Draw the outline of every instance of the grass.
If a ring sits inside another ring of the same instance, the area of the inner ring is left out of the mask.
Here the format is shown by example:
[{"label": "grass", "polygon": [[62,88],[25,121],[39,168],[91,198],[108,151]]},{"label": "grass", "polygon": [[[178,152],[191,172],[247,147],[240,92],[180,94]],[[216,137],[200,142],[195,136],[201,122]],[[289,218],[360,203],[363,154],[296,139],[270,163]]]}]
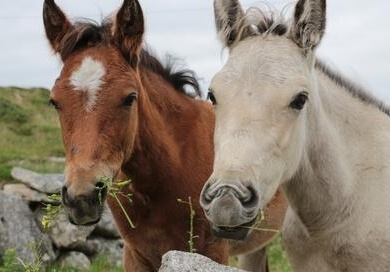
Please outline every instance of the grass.
[{"label": "grass", "polygon": [[[131,182],[131,180],[123,181],[114,181],[110,178],[106,178],[102,177],[100,180],[103,186],[96,186],[96,190],[98,190],[98,194],[99,200],[101,205],[103,205],[103,190],[106,189],[107,191],[107,195],[113,198],[117,203],[124,215],[128,222],[130,227],[134,229],[135,227],[130,217],[119,198],[121,197],[131,203],[132,201],[132,194],[125,194],[121,191],[123,187],[128,186]],[[48,196],[49,200],[53,203],[44,204],[43,202],[45,214],[42,218],[41,223],[44,229],[50,228],[62,211],[63,207],[61,203],[61,194],[53,194]],[[191,206],[192,209],[192,203]]]},{"label": "grass", "polygon": [[[92,272],[124,272],[124,269],[120,267],[113,267],[109,260],[103,255],[99,255],[93,259],[90,269],[87,271]],[[65,267],[53,266],[49,268],[44,272],[85,272],[74,268],[69,267]]]},{"label": "grass", "polygon": [[[41,263],[39,259],[33,263],[25,263],[21,261],[18,257],[17,252],[13,249],[8,249],[5,253],[2,259],[0,259],[0,272],[82,272],[81,270],[69,267],[62,267],[57,265],[44,268]],[[109,260],[103,255],[99,255],[94,258],[91,264],[89,271],[92,272],[124,272],[123,268],[117,267],[113,267]]]},{"label": "grass", "polygon": [[292,269],[287,258],[287,257],[281,235],[279,235],[270,245],[268,248],[268,254],[270,269],[271,272],[292,272]]},{"label": "grass", "polygon": [[132,180],[122,181],[115,181],[115,183],[112,179],[103,177],[99,181],[104,185],[101,187],[96,187],[97,190],[99,190],[99,199],[101,203],[102,201],[102,193],[103,189],[107,189],[107,195],[111,196],[117,203],[124,215],[128,222],[130,227],[134,229],[135,227],[130,217],[126,211],[122,203],[119,198],[120,196],[122,197],[131,203],[132,201],[132,194],[125,194],[120,190],[124,187],[130,184]]},{"label": "grass", "polygon": [[0,88],[0,184],[3,183],[13,182],[10,174],[12,167],[18,166],[23,167],[40,172],[62,172],[64,167],[63,163],[54,162],[50,160],[50,157],[63,157],[64,153],[61,133],[56,112],[48,106],[49,91],[44,89],[24,89],[13,87]]},{"label": "grass", "polygon": [[45,214],[42,218],[42,219],[41,223],[44,229],[47,229],[52,226],[52,225],[58,217],[60,214],[62,210],[61,199],[61,195],[59,194],[53,194],[47,197],[54,203],[42,204],[46,207],[44,207]]}]

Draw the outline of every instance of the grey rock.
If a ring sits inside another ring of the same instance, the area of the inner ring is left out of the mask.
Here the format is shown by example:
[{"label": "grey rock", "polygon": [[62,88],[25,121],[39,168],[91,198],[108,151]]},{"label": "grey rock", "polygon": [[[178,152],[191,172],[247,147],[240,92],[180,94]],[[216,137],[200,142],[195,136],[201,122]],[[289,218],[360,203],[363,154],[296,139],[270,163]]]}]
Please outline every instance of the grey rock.
[{"label": "grey rock", "polygon": [[[94,230],[95,226],[76,226],[70,223],[67,216],[63,210],[57,218],[45,232],[47,233],[54,244],[58,248],[70,248],[81,247],[83,243],[86,243],[88,237]],[[40,224],[41,229],[43,228],[41,224],[42,218],[45,214],[45,212],[42,207],[35,210],[35,217],[36,221]]]},{"label": "grey rock", "polygon": [[97,244],[88,240],[87,241],[79,242],[77,242],[71,245],[64,250],[69,251],[74,251],[81,252],[90,257],[93,256],[95,256],[98,252]]},{"label": "grey rock", "polygon": [[24,200],[32,202],[49,202],[48,196],[46,194],[38,192],[23,184],[7,184],[3,187],[4,192],[17,196],[21,197]]},{"label": "grey rock", "polygon": [[177,251],[171,251],[163,255],[162,264],[158,272],[245,272],[239,269],[225,266],[219,264],[204,256],[197,254],[190,253]]},{"label": "grey rock", "polygon": [[41,259],[44,263],[48,263],[55,259],[55,255],[53,251],[52,245],[47,235],[42,233],[34,219],[34,215],[25,202],[21,198],[0,191],[0,255],[3,255],[7,249],[15,249],[20,259],[27,263],[32,263],[36,261],[34,254],[39,251],[41,254]]},{"label": "grey rock", "polygon": [[66,162],[66,158],[62,157],[49,157],[49,159],[48,157],[49,161],[56,163],[64,163]]},{"label": "grey rock", "polygon": [[99,236],[101,236],[107,238],[120,238],[120,235],[110,209],[109,209],[107,205],[105,205],[105,207],[103,215],[101,219],[97,225],[95,230],[94,231],[94,235]]},{"label": "grey rock", "polygon": [[87,271],[90,269],[91,263],[87,256],[80,252],[79,252],[71,251],[73,252],[68,252],[63,255],[60,257],[58,262],[61,267],[73,268],[78,270]]},{"label": "grey rock", "polygon": [[16,167],[12,169],[11,174],[13,178],[38,191],[49,194],[52,194],[60,192],[62,187],[64,183],[64,175],[60,174],[41,174],[28,170],[21,168]]},{"label": "grey rock", "polygon": [[105,256],[112,266],[121,267],[123,266],[123,259],[124,245],[123,240],[119,239],[117,239],[93,238],[95,239],[91,239],[87,242],[96,249],[96,253],[94,254],[97,254]]}]

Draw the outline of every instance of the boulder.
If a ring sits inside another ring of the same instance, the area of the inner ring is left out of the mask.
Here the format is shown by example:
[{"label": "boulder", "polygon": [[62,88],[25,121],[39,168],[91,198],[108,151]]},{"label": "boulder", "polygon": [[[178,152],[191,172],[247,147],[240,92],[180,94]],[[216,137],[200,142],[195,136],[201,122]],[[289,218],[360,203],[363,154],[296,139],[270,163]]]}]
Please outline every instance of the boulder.
[{"label": "boulder", "polygon": [[66,158],[62,157],[50,157],[47,159],[51,162],[58,163],[64,163],[66,162]]},{"label": "boulder", "polygon": [[38,191],[43,193],[50,194],[59,193],[64,183],[64,175],[60,174],[41,174],[28,170],[21,168],[16,167],[12,169],[11,174],[14,179],[19,181],[28,186]]},{"label": "boulder", "polygon": [[[49,236],[52,241],[57,248],[73,248],[82,247],[82,244],[87,242],[87,238],[94,230],[95,226],[77,226],[70,223],[67,216],[63,210],[59,215],[57,219],[53,222],[49,228],[44,230]],[[42,207],[35,210],[35,217],[36,221],[40,224],[42,230],[43,228],[41,224],[42,218],[45,214],[45,212]]]},{"label": "boulder", "polygon": [[0,191],[0,255],[3,255],[7,249],[15,249],[20,259],[27,263],[32,263],[36,261],[35,254],[39,251],[41,260],[45,263],[48,263],[55,259],[55,255],[53,251],[52,245],[47,235],[42,233],[41,232],[39,227],[34,219],[34,215],[25,202],[20,198]]},{"label": "boulder", "polygon": [[111,211],[106,204],[105,206],[103,215],[101,219],[97,225],[96,224],[96,228],[94,231],[94,235],[99,236],[101,236],[107,238],[111,238],[115,239],[116,238],[120,238],[120,235],[113,217]]},{"label": "boulder", "polygon": [[23,184],[7,184],[3,187],[4,192],[21,197],[23,200],[31,202],[49,202],[48,196],[46,194],[38,192]]},{"label": "boulder", "polygon": [[225,266],[219,264],[204,256],[197,254],[190,253],[177,251],[171,251],[163,255],[162,264],[158,272],[245,272],[239,269]]},{"label": "boulder", "polygon": [[61,267],[63,267],[77,269],[77,271],[89,271],[91,264],[91,263],[87,256],[80,252],[71,251],[73,252],[68,252],[63,255],[60,257],[58,262]]},{"label": "boulder", "polygon": [[123,258],[124,244],[123,240],[119,239],[112,239],[98,238],[99,237],[88,240],[89,245],[94,247],[96,250],[96,254],[100,255],[105,256],[112,266],[121,267],[123,266]]}]

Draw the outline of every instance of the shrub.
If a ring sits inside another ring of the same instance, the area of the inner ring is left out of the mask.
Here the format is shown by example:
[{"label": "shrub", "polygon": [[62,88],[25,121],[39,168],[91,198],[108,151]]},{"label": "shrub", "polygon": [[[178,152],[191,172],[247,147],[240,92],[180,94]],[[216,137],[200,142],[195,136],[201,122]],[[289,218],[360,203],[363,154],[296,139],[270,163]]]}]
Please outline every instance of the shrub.
[{"label": "shrub", "polygon": [[6,123],[10,123],[12,124],[16,123],[18,124],[22,124],[26,123],[29,119],[29,117],[28,113],[24,109],[17,105],[3,98],[0,98],[0,121],[2,121]]},{"label": "shrub", "polygon": [[11,172],[12,167],[10,165],[4,164],[0,164],[0,180],[10,180],[12,179]]},{"label": "shrub", "polygon": [[2,257],[0,269],[0,272],[22,272],[23,270],[21,265],[18,261],[17,256],[18,258],[17,253],[15,249],[7,249]]}]

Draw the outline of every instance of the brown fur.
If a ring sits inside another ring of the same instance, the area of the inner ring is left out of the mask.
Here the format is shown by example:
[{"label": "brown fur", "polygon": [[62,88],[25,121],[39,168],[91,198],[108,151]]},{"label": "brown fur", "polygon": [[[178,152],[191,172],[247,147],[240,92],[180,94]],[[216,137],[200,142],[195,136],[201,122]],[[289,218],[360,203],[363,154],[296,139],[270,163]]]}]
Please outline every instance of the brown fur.
[{"label": "brown fur", "polygon": [[[64,67],[51,93],[51,98],[59,105],[59,115],[67,157],[67,187],[72,189],[76,197],[88,195],[93,190],[101,169],[107,168],[113,172],[116,180],[132,180],[131,186],[123,189],[124,193],[132,193],[132,204],[124,197],[119,198],[137,228],[132,229],[116,202],[111,198],[107,199],[125,244],[125,254],[124,258],[126,271],[157,271],[160,265],[162,255],[172,249],[187,251],[188,247],[190,215],[188,206],[178,202],[179,198],[187,201],[190,196],[196,213],[194,235],[199,236],[195,240],[195,247],[198,252],[220,263],[227,263],[229,247],[227,241],[217,240],[211,233],[209,225],[198,202],[200,191],[212,171],[213,149],[214,111],[209,103],[193,99],[178,91],[184,86],[176,86],[175,82],[190,83],[194,81],[176,75],[170,83],[169,77],[153,59],[154,65],[143,63],[136,45],[123,47],[103,40],[89,29],[87,36],[92,40],[85,39],[81,33],[72,33],[82,40],[72,39],[73,49],[69,50],[72,46],[62,40],[62,47],[52,47],[64,57]],[[69,79],[73,73],[87,56],[101,62],[106,70],[97,103],[92,112],[86,113],[83,94],[73,91]],[[278,197],[274,202],[276,210],[269,213],[277,215],[270,224],[276,228],[280,228],[285,210],[285,199]],[[260,232],[253,232],[252,241],[258,241],[252,244],[250,251],[265,243],[270,237]],[[123,108],[122,101],[130,93],[136,93],[137,98],[131,107]],[[234,253],[243,253],[247,251],[244,244],[234,246]],[[137,67],[125,56],[135,56],[142,61]],[[67,54],[63,54],[57,48],[67,48]],[[57,36],[48,35],[49,39],[59,40]],[[50,28],[50,24],[45,24],[46,28]],[[137,43],[143,42],[137,37]],[[82,27],[84,32],[89,27]],[[68,32],[64,37],[71,37]]]}]

